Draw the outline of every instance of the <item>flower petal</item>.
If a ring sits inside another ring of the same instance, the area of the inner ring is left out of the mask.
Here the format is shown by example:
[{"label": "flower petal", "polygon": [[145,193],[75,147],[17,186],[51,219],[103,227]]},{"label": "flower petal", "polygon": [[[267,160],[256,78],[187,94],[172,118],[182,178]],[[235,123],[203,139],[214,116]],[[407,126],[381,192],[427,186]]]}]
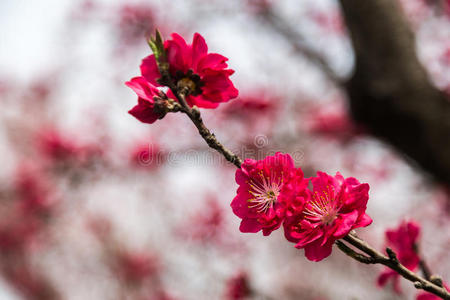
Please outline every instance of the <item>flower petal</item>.
[{"label": "flower petal", "polygon": [[161,85],[157,83],[157,79],[161,77],[161,76],[158,69],[154,55],[150,55],[143,59],[140,68],[142,76],[152,84],[156,86],[161,86]]},{"label": "flower petal", "polygon": [[332,247],[333,243],[328,242],[321,246],[322,242],[320,238],[312,243],[305,246],[305,255],[307,259],[317,262],[322,260],[330,255],[332,251]]},{"label": "flower petal", "polygon": [[256,219],[252,219],[246,218],[241,221],[240,228],[239,228],[241,232],[246,233],[255,233],[261,230],[261,224],[258,223]]},{"label": "flower petal", "polygon": [[153,97],[153,96],[157,96],[159,93],[158,89],[147,81],[144,77],[134,77],[129,81],[125,83],[125,84],[133,90],[139,97],[147,100],[151,102],[152,103],[154,102]]},{"label": "flower petal", "polygon": [[243,192],[239,192],[232,201],[230,205],[232,207],[233,213],[237,216],[241,218],[246,218],[249,210],[247,200],[249,199],[248,195],[249,194],[244,191]]},{"label": "flower petal", "polygon": [[323,231],[319,230],[312,230],[305,234],[302,238],[298,240],[297,244],[294,246],[297,248],[302,248],[311,243],[315,241],[323,236]]},{"label": "flower petal", "polygon": [[334,232],[333,236],[338,239],[343,237],[349,233],[353,227],[354,224],[358,217],[358,210],[357,212],[356,210],[352,212],[347,214],[343,214],[338,217],[340,221],[339,225],[335,232]]},{"label": "flower petal", "polygon": [[201,59],[207,54],[208,48],[204,39],[199,33],[195,33],[193,38],[192,49],[192,64],[194,69],[196,69],[196,67],[200,59]]},{"label": "flower petal", "polygon": [[159,117],[159,116],[154,113],[153,110],[153,105],[146,100],[141,98],[139,98],[139,104],[133,107],[129,112],[132,115],[141,122],[151,124],[155,122]]},{"label": "flower petal", "polygon": [[218,70],[222,70],[228,67],[228,66],[226,62],[229,59],[219,54],[214,53],[210,53],[200,58],[197,65],[197,70],[199,73],[203,73],[206,69]]},{"label": "flower petal", "polygon": [[372,220],[370,216],[369,217],[366,213],[362,213],[364,214],[360,215],[358,219],[354,225],[353,228],[365,227],[371,224],[373,220]]}]

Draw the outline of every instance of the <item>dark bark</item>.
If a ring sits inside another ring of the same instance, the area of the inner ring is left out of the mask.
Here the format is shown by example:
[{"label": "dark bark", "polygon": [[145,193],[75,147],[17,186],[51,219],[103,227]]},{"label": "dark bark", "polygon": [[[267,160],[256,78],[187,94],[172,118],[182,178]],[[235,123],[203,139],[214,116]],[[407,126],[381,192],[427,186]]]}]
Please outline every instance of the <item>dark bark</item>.
[{"label": "dark bark", "polygon": [[418,60],[416,53],[414,36],[397,2],[393,0],[340,0],[345,20],[352,39],[356,61],[354,73],[346,85],[352,113],[356,121],[362,123],[374,134],[383,139],[414,160],[426,171],[433,175],[439,181],[450,186],[450,101],[432,85],[425,70]]}]

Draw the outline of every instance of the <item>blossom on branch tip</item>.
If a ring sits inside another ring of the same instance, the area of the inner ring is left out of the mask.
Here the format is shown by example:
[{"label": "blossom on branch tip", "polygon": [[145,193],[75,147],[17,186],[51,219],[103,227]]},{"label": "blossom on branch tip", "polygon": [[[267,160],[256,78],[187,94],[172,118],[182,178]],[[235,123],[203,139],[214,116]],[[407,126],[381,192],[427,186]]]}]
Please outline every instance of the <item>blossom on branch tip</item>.
[{"label": "blossom on branch tip", "polygon": [[365,183],[361,184],[359,181],[352,177],[344,179],[342,175],[337,173],[334,177],[322,172],[318,172],[316,177],[311,178],[313,189],[313,193],[303,208],[287,218],[284,223],[285,236],[290,241],[296,243],[295,247],[301,249],[305,249],[305,256],[312,261],[319,261],[329,256],[332,251],[332,246],[336,240],[343,238],[353,229],[370,225],[372,220],[365,212],[367,204],[368,198],[369,185]]},{"label": "blossom on branch tip", "polygon": [[231,203],[231,206],[235,215],[242,219],[240,227],[240,232],[257,232],[262,230],[264,235],[268,235],[274,230],[278,229],[286,216],[289,212],[289,207],[302,207],[305,199],[308,195],[306,191],[307,182],[304,178],[302,170],[294,167],[294,161],[290,155],[278,152],[273,156],[269,156],[262,160],[246,159],[240,168],[236,172],[236,181],[239,185],[236,196]]},{"label": "blossom on branch tip", "polygon": [[[186,99],[187,103],[191,106],[195,105],[204,108],[216,108],[222,102],[226,102],[238,96],[238,91],[229,78],[235,71],[227,68],[227,58],[219,54],[213,53],[208,53],[208,48],[204,39],[200,34],[195,33],[192,44],[188,45],[184,39],[176,33],[172,33],[172,40],[166,40],[164,43],[165,56],[169,65],[169,71],[173,86],[175,86],[178,90],[187,89],[188,93]],[[148,57],[144,58],[140,67],[142,75],[152,84],[156,86],[167,85],[166,82],[161,81],[162,77],[158,68],[156,59],[154,53]]]},{"label": "blossom on branch tip", "polygon": [[[390,229],[385,232],[388,247],[395,251],[398,259],[402,265],[412,271],[416,270],[419,265],[420,259],[416,248],[420,233],[420,225],[411,221],[403,221],[396,229]],[[399,294],[401,293],[400,282],[399,283],[400,276],[398,273],[388,268],[387,268],[378,276],[377,283],[380,287],[385,286],[390,278],[393,282],[394,291]]]}]

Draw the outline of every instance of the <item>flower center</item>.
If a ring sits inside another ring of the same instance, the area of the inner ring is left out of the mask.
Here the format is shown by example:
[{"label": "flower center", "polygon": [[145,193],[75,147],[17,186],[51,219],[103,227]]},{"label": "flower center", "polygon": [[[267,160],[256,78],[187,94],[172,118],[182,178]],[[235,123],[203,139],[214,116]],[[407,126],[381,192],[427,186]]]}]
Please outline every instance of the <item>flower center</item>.
[{"label": "flower center", "polygon": [[185,87],[189,89],[190,91],[194,91],[196,87],[196,84],[190,78],[186,77],[178,81],[177,84],[180,88],[184,88]]},{"label": "flower center", "polygon": [[314,193],[312,201],[307,204],[304,212],[305,218],[315,222],[320,222],[324,225],[332,225],[336,219],[339,213],[341,206],[340,202],[336,199],[334,190],[329,186],[327,186],[327,190],[319,192]]},{"label": "flower center", "polygon": [[257,180],[252,179],[249,184],[252,189],[248,192],[254,197],[248,200],[249,204],[248,208],[256,208],[256,211],[266,213],[268,209],[273,207],[276,202],[281,190],[282,186],[283,180],[282,176],[275,176],[273,173],[269,176],[265,176],[261,171],[256,179]]},{"label": "flower center", "polygon": [[175,83],[177,87],[179,90],[186,89],[188,90],[188,94],[196,96],[202,93],[202,89],[201,88],[204,84],[201,80],[200,76],[196,74],[194,74],[192,70],[188,70],[186,73],[182,73],[184,72],[178,70],[175,75],[174,77]]}]

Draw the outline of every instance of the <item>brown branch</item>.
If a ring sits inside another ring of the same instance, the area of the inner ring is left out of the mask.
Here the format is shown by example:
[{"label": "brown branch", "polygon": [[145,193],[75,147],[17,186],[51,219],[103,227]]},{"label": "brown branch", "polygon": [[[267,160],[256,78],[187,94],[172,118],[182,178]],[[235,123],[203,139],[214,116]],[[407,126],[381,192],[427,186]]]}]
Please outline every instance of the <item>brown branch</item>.
[{"label": "brown branch", "polygon": [[197,107],[191,108],[187,103],[185,98],[189,91],[188,89],[184,89],[180,91],[176,86],[172,83],[168,74],[164,74],[169,80],[165,82],[177,99],[180,105],[174,105],[175,111],[180,111],[186,114],[191,120],[197,128],[199,133],[206,142],[210,148],[215,149],[225,157],[225,159],[233,164],[240,169],[242,163],[242,159],[237,155],[230,150],[223,146],[217,139],[213,133],[204,125],[200,112]]},{"label": "brown branch", "polygon": [[344,240],[359,250],[368,255],[366,256],[353,250],[340,241],[335,242],[341,250],[346,254],[354,259],[363,263],[380,264],[384,265],[393,270],[406,279],[414,283],[414,286],[418,289],[422,289],[435,295],[443,299],[450,299],[450,293],[444,288],[439,286],[435,283],[421,277],[408,269],[399,262],[394,251],[390,248],[386,248],[387,256],[386,256],[370,246],[364,241],[352,234],[350,234],[343,238]]},{"label": "brown branch", "polygon": [[342,85],[343,81],[330,66],[324,57],[318,52],[306,44],[303,38],[298,31],[294,30],[284,19],[276,15],[276,14],[269,5],[261,12],[260,15],[264,21],[272,27],[275,31],[286,39],[292,46],[295,51],[313,63],[320,68],[327,77],[338,86]]},{"label": "brown branch", "polygon": [[422,272],[424,277],[429,281],[432,275],[430,270],[428,266],[425,261],[421,258],[419,262],[419,266]]},{"label": "brown branch", "polygon": [[183,108],[182,112],[186,113],[198,130],[199,133],[206,142],[208,146],[216,150],[224,156],[226,160],[230,162],[236,166],[236,167],[240,168],[242,163],[242,159],[231,151],[222,145],[217,139],[213,133],[204,125],[200,112],[197,107],[190,108],[186,102],[185,96],[187,92],[183,91],[179,92],[175,87],[175,89],[171,88],[172,91],[176,96],[178,100],[181,104]]},{"label": "brown branch", "polygon": [[372,257],[366,256],[355,251],[349,247],[344,243],[339,240],[337,240],[336,243],[339,249],[345,253],[345,254],[362,263],[367,264],[373,264],[377,263]]},{"label": "brown branch", "polygon": [[176,97],[180,105],[173,102],[167,102],[173,106],[167,109],[172,112],[180,111],[186,114],[191,120],[197,128],[199,133],[206,142],[208,146],[216,150],[224,156],[226,160],[230,162],[240,169],[242,162],[240,157],[222,145],[211,131],[204,125],[200,112],[196,106],[192,108],[187,104],[186,97],[190,92],[189,87],[183,86],[177,86],[172,79],[169,70],[169,63],[168,63],[162,37],[158,30],[156,31],[155,37],[149,40],[149,44],[154,54],[161,77],[158,80],[159,83],[168,87]]}]

